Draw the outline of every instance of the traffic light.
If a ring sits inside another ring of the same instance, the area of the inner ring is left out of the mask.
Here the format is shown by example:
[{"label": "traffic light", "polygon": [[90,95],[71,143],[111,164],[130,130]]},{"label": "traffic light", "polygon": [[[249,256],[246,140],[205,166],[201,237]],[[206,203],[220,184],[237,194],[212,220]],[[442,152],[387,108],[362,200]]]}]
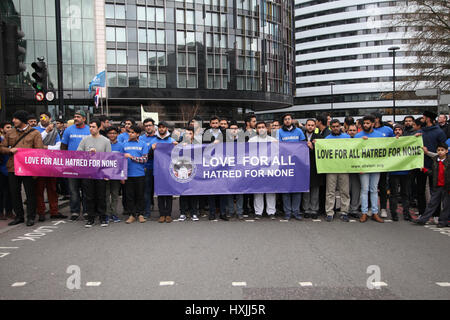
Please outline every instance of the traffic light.
[{"label": "traffic light", "polygon": [[25,48],[20,45],[21,39],[26,35],[21,31],[19,30],[17,25],[13,24],[8,24],[2,21],[2,35],[4,55],[4,66],[6,75],[17,75],[26,70],[25,64],[23,62],[23,57],[25,53]]},{"label": "traffic light", "polygon": [[32,73],[32,77],[33,77],[35,81],[32,85],[36,92],[43,92],[45,93],[47,89],[47,68],[46,64],[43,60],[45,59],[39,57],[37,62],[33,62],[31,65],[35,72]]}]

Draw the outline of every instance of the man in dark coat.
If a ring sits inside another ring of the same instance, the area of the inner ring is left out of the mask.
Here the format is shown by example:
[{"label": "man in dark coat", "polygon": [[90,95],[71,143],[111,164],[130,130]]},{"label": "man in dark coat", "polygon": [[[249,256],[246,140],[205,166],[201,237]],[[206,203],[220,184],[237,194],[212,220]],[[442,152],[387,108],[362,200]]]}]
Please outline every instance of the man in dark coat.
[{"label": "man in dark coat", "polygon": [[324,138],[319,134],[315,133],[316,125],[316,121],[313,119],[307,119],[305,127],[305,135],[310,153],[310,191],[306,193],[303,193],[303,199],[302,208],[304,212],[304,218],[310,218],[317,219],[318,215],[319,207],[319,192],[320,186],[325,185],[325,174],[318,174],[317,171],[315,155],[315,149],[314,144],[316,139]]}]

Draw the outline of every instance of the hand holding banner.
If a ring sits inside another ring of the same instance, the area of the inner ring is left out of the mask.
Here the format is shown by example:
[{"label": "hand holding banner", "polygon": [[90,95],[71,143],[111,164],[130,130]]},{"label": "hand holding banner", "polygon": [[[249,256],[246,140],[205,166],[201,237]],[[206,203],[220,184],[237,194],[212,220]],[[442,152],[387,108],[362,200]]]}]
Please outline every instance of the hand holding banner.
[{"label": "hand holding banner", "polygon": [[370,138],[366,140],[361,138],[345,139],[321,139],[316,141],[315,150],[317,169],[317,173],[369,173],[410,170],[423,167],[424,159],[422,147],[423,143],[422,137],[409,136],[411,137],[389,138]]}]

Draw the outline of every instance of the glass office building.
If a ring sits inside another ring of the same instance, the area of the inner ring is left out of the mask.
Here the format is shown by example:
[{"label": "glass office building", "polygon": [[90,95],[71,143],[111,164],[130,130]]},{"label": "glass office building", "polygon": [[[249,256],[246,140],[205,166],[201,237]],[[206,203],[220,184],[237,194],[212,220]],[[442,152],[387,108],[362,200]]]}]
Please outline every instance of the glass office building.
[{"label": "glass office building", "polygon": [[[56,36],[55,7],[55,0],[36,1],[32,0],[2,0],[0,6],[0,16],[4,21],[16,23],[25,34],[23,45],[26,49],[25,59],[26,71],[17,76],[7,77],[6,105],[7,119],[18,107],[34,113],[47,109],[47,105],[36,101],[34,97],[35,92],[31,86],[34,80],[30,75],[35,71],[30,65],[40,57],[44,57],[48,67],[48,86],[56,91],[58,90]],[[62,55],[64,94],[67,116],[73,115],[76,109],[82,109],[93,112],[92,104],[92,97],[87,91],[87,84],[96,75],[95,64],[95,45],[94,20],[95,15],[93,1],[89,0],[61,0]],[[55,116],[57,111],[56,107],[57,100],[48,103],[48,109]]]},{"label": "glass office building", "polygon": [[[93,105],[93,97],[87,93],[88,82],[101,70],[107,70],[107,97],[108,113],[115,121],[131,115],[139,121],[141,110],[158,113],[158,117],[181,125],[197,114],[207,121],[212,114],[238,120],[250,111],[284,108],[292,105],[295,87],[294,62],[293,1],[229,0],[188,0],[182,1],[161,0],[62,0],[64,87],[66,103],[74,106]],[[44,9],[33,8],[38,1],[24,0],[7,0],[14,7],[26,33],[27,47],[27,68],[38,55],[47,55],[50,66],[50,78],[56,88],[56,78],[54,36],[54,0],[42,1]],[[24,103],[33,103],[31,87],[22,80],[28,76],[22,75],[16,81],[17,89],[24,93]],[[45,53],[37,50],[45,45]],[[80,13],[80,19],[73,18],[76,13]]]},{"label": "glass office building", "polygon": [[[258,112],[260,118],[271,119],[289,111],[294,114],[295,118],[305,120],[323,111],[332,112],[333,116],[342,119],[347,115],[362,116],[377,111],[385,115],[387,119],[392,119],[393,55],[389,48],[395,46],[400,48],[396,53],[396,87],[398,92],[407,77],[412,75],[410,70],[415,60],[414,53],[408,51],[409,41],[416,30],[412,27],[406,28],[393,23],[394,13],[403,12],[406,1],[295,0],[296,81],[296,92],[293,106],[278,110]],[[414,91],[402,91],[396,93],[396,120],[402,120],[405,115],[420,115],[425,109],[437,111],[437,98],[422,99],[416,96]]]}]

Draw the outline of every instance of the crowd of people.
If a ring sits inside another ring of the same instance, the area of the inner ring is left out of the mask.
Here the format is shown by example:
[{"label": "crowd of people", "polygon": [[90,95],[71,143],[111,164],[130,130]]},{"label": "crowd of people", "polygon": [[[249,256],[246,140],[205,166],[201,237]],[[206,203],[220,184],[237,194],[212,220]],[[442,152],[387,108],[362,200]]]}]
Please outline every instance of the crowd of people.
[{"label": "crowd of people", "polygon": [[[86,227],[93,227],[97,216],[102,226],[121,221],[118,203],[121,199],[126,224],[146,222],[155,208],[154,183],[154,151],[160,143],[183,144],[202,144],[233,142],[270,142],[281,141],[291,143],[306,141],[310,155],[310,189],[307,193],[199,195],[179,197],[179,221],[191,220],[198,221],[199,217],[208,215],[209,220],[215,220],[217,213],[222,220],[227,221],[231,218],[242,219],[251,216],[256,220],[262,219],[264,211],[271,220],[277,215],[286,220],[318,219],[322,214],[327,222],[332,222],[338,211],[341,221],[348,222],[353,217],[363,223],[370,219],[379,223],[390,216],[393,221],[399,221],[398,205],[400,200],[403,219],[418,225],[434,222],[439,227],[447,227],[450,213],[450,175],[448,153],[448,139],[450,135],[450,126],[445,114],[438,115],[430,111],[425,111],[422,117],[405,116],[401,124],[383,122],[381,113],[373,113],[355,121],[352,117],[346,117],[343,123],[325,113],[301,123],[293,119],[292,114],[286,114],[279,120],[259,122],[254,114],[247,115],[243,127],[234,120],[212,117],[204,129],[202,119],[195,117],[183,128],[174,129],[165,121],[156,122],[151,118],[145,119],[140,126],[130,117],[115,127],[107,116],[102,115],[88,121],[85,111],[77,111],[68,124],[59,119],[54,122],[49,112],[41,112],[38,118],[20,109],[13,114],[12,121],[1,123],[0,165],[1,171],[0,220],[12,219],[9,225],[25,223],[24,202],[27,210],[26,226],[34,226],[36,215],[41,223],[46,220],[45,189],[47,193],[50,218],[77,220],[84,217]],[[370,173],[339,173],[317,174],[315,154],[315,142],[320,139],[366,139],[396,137],[413,136],[424,139],[424,167],[409,171]],[[128,174],[126,180],[87,179],[17,176],[14,172],[14,156],[18,148],[99,152],[121,152],[128,161]],[[159,223],[172,223],[173,196],[157,196]],[[58,212],[58,202],[68,199],[70,206],[70,217]],[[22,200],[22,184],[27,200]]]}]

